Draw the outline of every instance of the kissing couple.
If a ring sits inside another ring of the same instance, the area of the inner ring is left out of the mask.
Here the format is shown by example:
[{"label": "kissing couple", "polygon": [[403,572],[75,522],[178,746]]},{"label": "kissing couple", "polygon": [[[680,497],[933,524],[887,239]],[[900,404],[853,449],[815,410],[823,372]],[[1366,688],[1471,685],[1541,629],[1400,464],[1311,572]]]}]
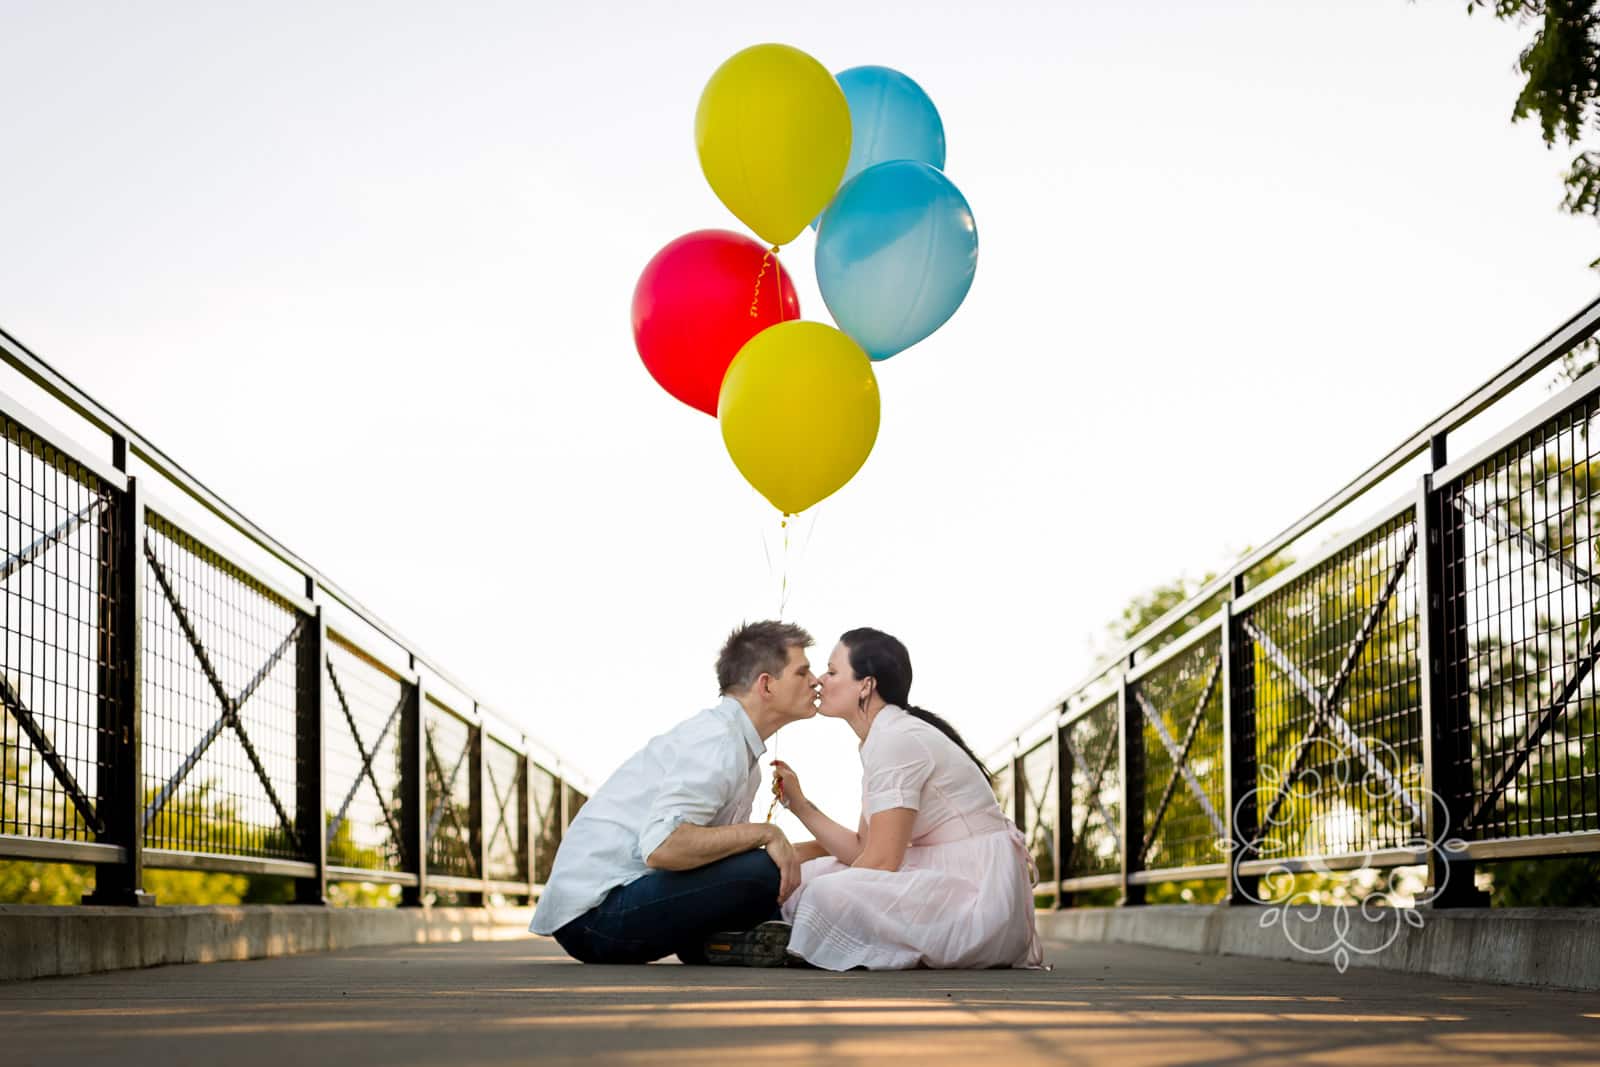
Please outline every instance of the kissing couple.
[{"label": "kissing couple", "polygon": [[[531,932],[552,936],[571,957],[586,963],[642,964],[675,954],[683,963],[856,969],[1039,967],[1043,954],[1035,926],[1032,887],[1038,878],[1021,833],[999,806],[983,766],[948,722],[910,704],[911,661],[901,641],[873,628],[852,629],[840,637],[819,680],[806,659],[812,636],[791,622],[763,621],[740,626],[727,638],[715,665],[722,701],[647,742],[600,786],[568,827],[531,923]],[[776,825],[750,821],[767,741],[781,728],[817,714],[846,721],[861,740],[862,812],[854,830],[834,821],[806,798],[796,771],[780,760],[772,764],[782,800],[815,839],[793,844]]]}]

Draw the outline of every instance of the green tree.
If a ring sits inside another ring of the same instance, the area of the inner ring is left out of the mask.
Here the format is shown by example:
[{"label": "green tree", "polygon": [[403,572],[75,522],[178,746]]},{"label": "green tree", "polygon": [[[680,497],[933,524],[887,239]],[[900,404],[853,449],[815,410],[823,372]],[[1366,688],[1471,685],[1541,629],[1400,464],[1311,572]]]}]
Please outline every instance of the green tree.
[{"label": "green tree", "polygon": [[[1536,118],[1547,146],[1561,145],[1580,147],[1564,177],[1563,209],[1575,215],[1600,216],[1600,153],[1582,146],[1587,135],[1596,133],[1600,92],[1600,43],[1596,36],[1600,21],[1595,9],[1600,0],[1466,0],[1469,14],[1484,8],[1499,19],[1534,26],[1534,34],[1519,56],[1518,68],[1525,79],[1513,107],[1513,121]],[[1590,266],[1600,266],[1599,257]]]}]

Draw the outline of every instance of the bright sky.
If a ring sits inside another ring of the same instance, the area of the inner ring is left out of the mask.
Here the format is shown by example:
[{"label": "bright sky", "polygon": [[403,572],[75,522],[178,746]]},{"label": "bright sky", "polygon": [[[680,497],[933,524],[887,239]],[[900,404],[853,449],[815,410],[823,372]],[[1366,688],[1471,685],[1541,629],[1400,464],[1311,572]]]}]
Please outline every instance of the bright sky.
[{"label": "bright sky", "polygon": [[[920,81],[945,119],[949,175],[972,203],[982,243],[976,282],[964,306],[939,334],[877,367],[884,414],[875,453],[852,483],[798,523],[787,614],[817,634],[816,666],[844,628],[875,624],[905,639],[918,670],[913,696],[990,750],[1091,666],[1091,645],[1132,594],[1183,573],[1198,574],[1272,535],[1591,298],[1600,230],[1556,210],[1566,155],[1509,121],[1524,30],[1465,13],[1461,0],[1003,5],[952,4],[75,3],[0,1],[0,96],[7,113],[0,183],[0,324],[447,666],[483,698],[598,780],[648,737],[714,701],[713,656],[730,626],[777,610],[776,516],[731,467],[714,421],[662,393],[634,353],[627,312],[636,275],[661,244],[699,227],[739,228],[700,175],[691,132],[700,89],[721,60],[753,42],[784,41],[834,69],[883,63]],[[832,815],[854,820],[858,772],[852,734],[821,721],[780,733],[776,746]],[[815,289],[809,231],[783,252],[808,318],[830,321]]]}]

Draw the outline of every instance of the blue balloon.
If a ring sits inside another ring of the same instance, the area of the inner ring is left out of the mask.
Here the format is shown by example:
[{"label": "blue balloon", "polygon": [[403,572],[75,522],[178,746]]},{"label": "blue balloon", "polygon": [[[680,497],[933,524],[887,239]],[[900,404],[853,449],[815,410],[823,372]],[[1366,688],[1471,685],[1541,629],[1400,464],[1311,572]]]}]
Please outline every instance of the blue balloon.
[{"label": "blue balloon", "polygon": [[975,222],[967,200],[943,173],[923,162],[899,160],[868,167],[841,189],[822,217],[815,252],[816,274],[822,297],[839,328],[858,342],[873,360],[884,360],[930,335],[953,315],[969,291],[975,274],[978,246]]},{"label": "blue balloon", "polygon": [[[918,160],[942,171],[946,157],[943,123],[931,99],[915,81],[900,72],[881,66],[862,66],[840,72],[836,77],[849,105],[852,129],[851,150],[841,187],[860,172],[878,163],[903,159]],[[812,228],[817,229],[818,220],[813,220]]]}]

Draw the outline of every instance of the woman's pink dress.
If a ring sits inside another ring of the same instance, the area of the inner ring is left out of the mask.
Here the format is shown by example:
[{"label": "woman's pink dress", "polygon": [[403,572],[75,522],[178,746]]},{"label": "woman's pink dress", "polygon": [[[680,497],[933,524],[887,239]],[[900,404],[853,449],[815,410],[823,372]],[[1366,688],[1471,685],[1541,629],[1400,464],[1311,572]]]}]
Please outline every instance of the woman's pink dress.
[{"label": "woman's pink dress", "polygon": [[910,846],[898,872],[851,868],[830,857],[808,861],[802,868],[802,885],[783,906],[783,916],[794,924],[789,950],[822,969],[840,970],[863,966],[870,969],[1038,967],[1043,955],[1036,931],[1032,889],[1036,876],[1021,833],[1000,809],[988,781],[970,758],[937,728],[891,705],[876,716],[861,747],[864,818],[895,807],[917,810]]}]

